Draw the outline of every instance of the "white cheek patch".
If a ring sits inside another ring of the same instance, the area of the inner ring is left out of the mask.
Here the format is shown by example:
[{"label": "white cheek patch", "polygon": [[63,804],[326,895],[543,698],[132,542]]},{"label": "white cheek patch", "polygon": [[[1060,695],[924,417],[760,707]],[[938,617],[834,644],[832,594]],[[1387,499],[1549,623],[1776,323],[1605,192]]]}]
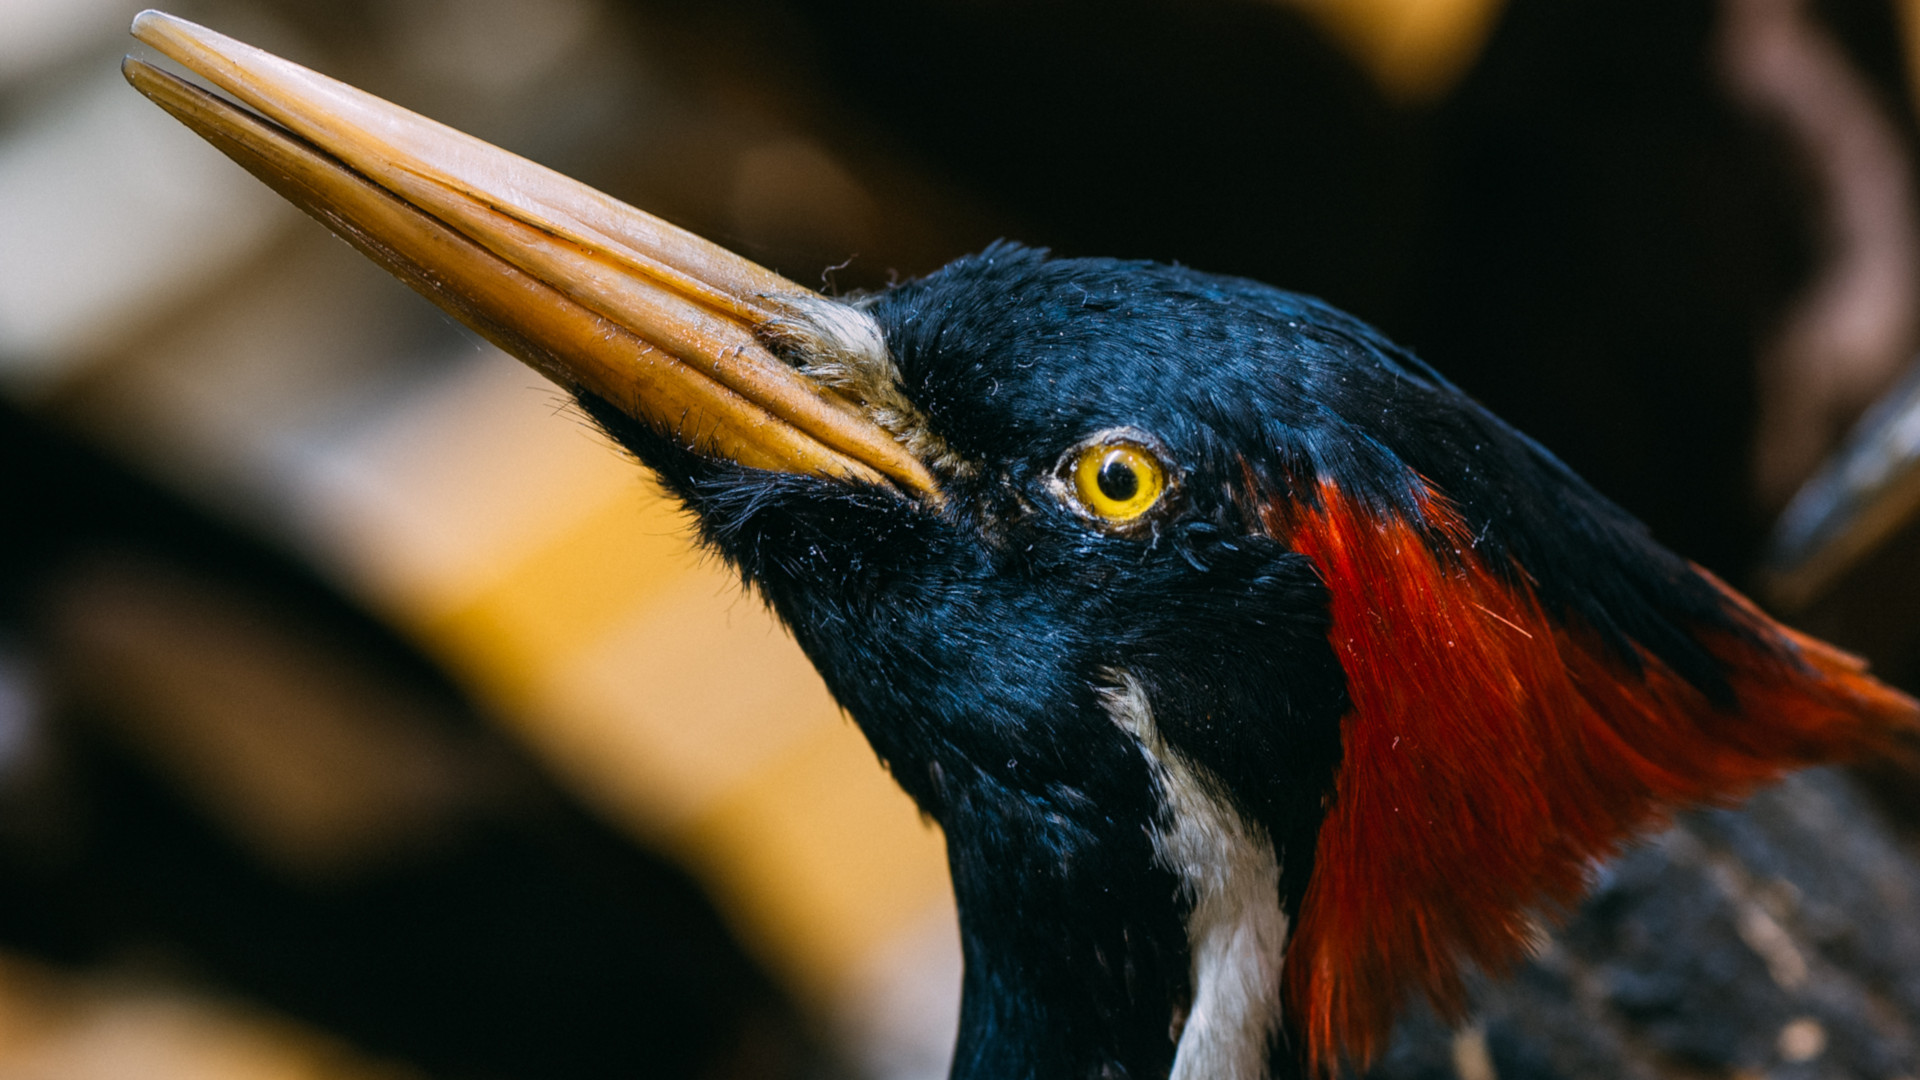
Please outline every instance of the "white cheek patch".
[{"label": "white cheek patch", "polygon": [[1161,811],[1152,835],[1157,861],[1178,876],[1193,901],[1186,928],[1192,966],[1193,1002],[1177,1047],[1170,1080],[1266,1080],[1271,1045],[1281,1021],[1281,973],[1290,924],[1280,906],[1279,867],[1272,843],[1262,828],[1242,817],[1230,804],[1217,779],[1167,745],[1156,727],[1144,689],[1129,673],[1113,672],[1114,686],[1102,690],[1103,703],[1113,721],[1135,739],[1155,774]]}]

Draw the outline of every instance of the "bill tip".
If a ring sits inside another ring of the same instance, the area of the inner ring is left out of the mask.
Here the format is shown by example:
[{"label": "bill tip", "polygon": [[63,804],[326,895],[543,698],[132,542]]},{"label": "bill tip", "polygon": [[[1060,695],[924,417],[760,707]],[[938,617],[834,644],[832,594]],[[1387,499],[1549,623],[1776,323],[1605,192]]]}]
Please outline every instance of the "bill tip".
[{"label": "bill tip", "polygon": [[155,9],[145,9],[133,18],[130,29],[131,36],[143,43],[159,48],[162,40],[179,35],[183,32],[202,29],[188,21]]}]

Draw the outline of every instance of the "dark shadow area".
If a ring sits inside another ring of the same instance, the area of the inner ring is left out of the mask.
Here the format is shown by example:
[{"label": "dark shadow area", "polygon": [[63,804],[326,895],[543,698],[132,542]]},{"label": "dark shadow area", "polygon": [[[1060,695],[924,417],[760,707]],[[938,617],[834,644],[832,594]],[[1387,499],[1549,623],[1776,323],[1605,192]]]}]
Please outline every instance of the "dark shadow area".
[{"label": "dark shadow area", "polygon": [[0,496],[12,522],[0,534],[0,647],[9,704],[0,772],[0,945],[72,968],[156,970],[308,1020],[365,1049],[450,1077],[798,1077],[830,1073],[791,1005],[737,945],[700,889],[682,872],[589,815],[486,725],[445,676],[402,640],[285,556],[239,534],[11,409],[0,417]]}]

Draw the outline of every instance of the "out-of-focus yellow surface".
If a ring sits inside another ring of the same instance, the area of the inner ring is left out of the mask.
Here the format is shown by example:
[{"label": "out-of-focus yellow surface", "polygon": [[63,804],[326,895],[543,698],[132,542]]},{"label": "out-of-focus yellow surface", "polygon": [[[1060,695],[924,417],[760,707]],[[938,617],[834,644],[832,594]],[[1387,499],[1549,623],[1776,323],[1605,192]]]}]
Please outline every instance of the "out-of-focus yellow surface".
[{"label": "out-of-focus yellow surface", "polygon": [[418,1077],[414,1071],[368,1059],[309,1029],[235,1005],[152,982],[78,979],[0,954],[0,1075],[10,1080],[404,1080]]},{"label": "out-of-focus yellow surface", "polygon": [[1404,102],[1420,102],[1439,97],[1462,75],[1479,52],[1503,5],[1503,0],[1280,0],[1314,17],[1352,53],[1391,97]]}]

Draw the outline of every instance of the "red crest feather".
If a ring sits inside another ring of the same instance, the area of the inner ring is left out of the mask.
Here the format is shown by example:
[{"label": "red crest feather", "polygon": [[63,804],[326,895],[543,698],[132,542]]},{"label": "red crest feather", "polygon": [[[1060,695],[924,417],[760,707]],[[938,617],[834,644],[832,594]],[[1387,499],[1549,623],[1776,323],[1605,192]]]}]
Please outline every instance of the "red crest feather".
[{"label": "red crest feather", "polygon": [[[1774,623],[1725,586],[1730,609],[1767,648],[1722,631],[1701,640],[1726,669],[1738,707],[1723,709],[1645,651],[1638,674],[1609,654],[1596,633],[1549,618],[1531,589],[1489,569],[1474,551],[1471,532],[1444,498],[1428,494],[1421,524],[1373,513],[1322,481],[1317,508],[1268,503],[1266,529],[1315,561],[1331,594],[1332,642],[1347,675],[1352,708],[1342,722],[1343,759],[1285,967],[1285,998],[1313,1069],[1329,1074],[1343,1057],[1363,1065],[1381,1051],[1408,994],[1419,990],[1450,1020],[1463,1018],[1467,967],[1497,973],[1524,957],[1535,913],[1565,910],[1586,890],[1591,866],[1685,805],[1731,802],[1796,767],[1886,749],[1898,728],[1915,726],[1920,706],[1867,676],[1861,661]],[[1457,552],[1442,560],[1426,538],[1438,534]]]}]

